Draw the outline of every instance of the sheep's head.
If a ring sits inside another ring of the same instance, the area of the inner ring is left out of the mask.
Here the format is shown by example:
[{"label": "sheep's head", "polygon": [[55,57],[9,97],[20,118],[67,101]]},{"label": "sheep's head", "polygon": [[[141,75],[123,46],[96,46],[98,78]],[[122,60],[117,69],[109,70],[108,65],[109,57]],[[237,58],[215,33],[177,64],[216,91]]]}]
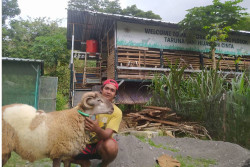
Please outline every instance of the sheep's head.
[{"label": "sheep's head", "polygon": [[98,92],[87,92],[89,93],[85,93],[82,97],[82,99],[81,101],[78,105],[80,109],[82,109],[85,113],[93,115],[96,114],[112,114],[114,110],[113,107],[112,103],[109,101],[103,96]]}]

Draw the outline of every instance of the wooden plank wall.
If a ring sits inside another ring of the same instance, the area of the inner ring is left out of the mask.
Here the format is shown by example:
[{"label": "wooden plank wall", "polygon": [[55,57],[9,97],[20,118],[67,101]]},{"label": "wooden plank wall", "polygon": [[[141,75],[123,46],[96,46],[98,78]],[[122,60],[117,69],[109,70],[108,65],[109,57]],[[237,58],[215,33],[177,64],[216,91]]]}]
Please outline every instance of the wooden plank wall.
[{"label": "wooden plank wall", "polygon": [[[118,49],[118,66],[135,67],[145,67],[156,68],[160,68],[160,51],[154,50],[148,50],[148,48],[138,47],[133,47],[125,46],[123,47],[119,46]],[[150,71],[146,71],[124,70],[118,70],[118,78],[131,79],[152,79],[155,73],[155,72]]]},{"label": "wooden plank wall", "polygon": [[[216,62],[217,64],[218,62],[219,60],[219,66],[218,65],[219,69],[219,70],[226,71],[236,71],[236,69],[235,58],[233,57],[225,56],[221,56],[221,58],[220,62],[219,59],[217,57]],[[212,68],[212,61],[208,56],[203,58],[204,63],[204,67],[207,68]]]},{"label": "wooden plank wall", "polygon": [[[221,55],[220,61],[219,61],[218,57],[216,61],[217,61],[218,64],[218,60],[219,62],[219,70],[224,71],[237,71],[236,66],[236,58],[231,56]],[[239,61],[237,67],[238,65],[238,71],[243,71],[250,67],[250,56],[241,56],[240,58],[239,56]],[[210,58],[206,57],[203,58],[204,63],[204,67],[208,68],[212,68],[212,60]]]},{"label": "wooden plank wall", "polygon": [[242,70],[249,69],[250,69],[250,56],[244,56],[240,58],[239,66],[239,70],[244,71]]},{"label": "wooden plank wall", "polygon": [[[160,50],[158,49],[145,48],[141,47],[122,46],[118,46],[118,66],[133,67],[139,67],[162,68],[169,68],[169,64],[174,65],[177,63],[179,68],[183,67],[185,64],[187,67],[187,69],[194,70],[199,70],[203,68],[212,68],[212,62],[208,55],[204,55],[203,60],[203,67],[201,62],[201,57],[200,53],[196,52],[187,51],[183,51],[163,50],[162,53],[162,64],[160,57]],[[156,72],[148,70],[131,70],[120,69],[118,72],[118,79],[152,79],[154,75],[158,73],[163,73],[161,72]],[[219,69],[223,71],[236,71],[236,66],[234,57],[224,55],[220,55],[221,59],[219,62]],[[243,70],[250,67],[250,56],[240,57],[240,61],[238,65],[238,70],[242,71]]]},{"label": "wooden plank wall", "polygon": [[148,51],[150,50],[135,47],[118,47],[118,64],[119,66],[136,67],[155,67],[159,68],[160,66],[160,51]]},{"label": "wooden plank wall", "polygon": [[180,68],[184,66],[187,66],[187,69],[194,70],[200,70],[200,56],[198,52],[173,51],[164,51],[163,53],[164,67],[169,67],[169,62],[171,65],[175,65],[178,61]]}]

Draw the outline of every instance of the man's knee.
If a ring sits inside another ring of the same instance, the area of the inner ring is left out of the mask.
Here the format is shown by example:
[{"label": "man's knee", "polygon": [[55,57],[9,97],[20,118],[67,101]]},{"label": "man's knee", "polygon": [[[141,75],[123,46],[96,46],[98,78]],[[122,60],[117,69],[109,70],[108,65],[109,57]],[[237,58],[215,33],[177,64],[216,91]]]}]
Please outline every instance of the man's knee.
[{"label": "man's knee", "polygon": [[115,139],[108,139],[104,141],[101,143],[101,148],[105,153],[116,156],[118,152],[118,145],[116,141],[113,140]]}]

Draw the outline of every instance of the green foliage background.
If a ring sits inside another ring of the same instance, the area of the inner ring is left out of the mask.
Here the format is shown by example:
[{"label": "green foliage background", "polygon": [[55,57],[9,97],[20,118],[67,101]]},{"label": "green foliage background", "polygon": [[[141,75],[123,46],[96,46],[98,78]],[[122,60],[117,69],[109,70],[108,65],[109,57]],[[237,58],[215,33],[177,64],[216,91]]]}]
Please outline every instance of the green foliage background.
[{"label": "green foliage background", "polygon": [[59,26],[60,20],[53,21],[49,19],[45,18],[40,18],[32,19],[30,18],[26,20],[23,19],[13,20],[10,21],[8,26],[2,26],[3,34],[3,41],[2,56],[5,57],[23,58],[30,59],[35,59],[44,60],[44,76],[53,76],[58,77],[58,93],[57,106],[58,109],[62,109],[66,106],[67,102],[68,95],[69,85],[69,70],[68,66],[70,57],[70,53],[67,47],[66,32],[66,28],[61,27]]}]

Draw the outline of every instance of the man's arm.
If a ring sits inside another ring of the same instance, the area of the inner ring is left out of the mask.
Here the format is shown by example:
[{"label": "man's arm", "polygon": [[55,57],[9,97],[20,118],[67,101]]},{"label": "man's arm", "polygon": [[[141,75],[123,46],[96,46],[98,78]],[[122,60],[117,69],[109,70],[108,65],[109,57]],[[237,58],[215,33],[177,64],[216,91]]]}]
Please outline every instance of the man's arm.
[{"label": "man's arm", "polygon": [[106,128],[105,130],[101,128],[98,124],[98,120],[91,120],[91,119],[86,117],[85,124],[85,129],[92,132],[95,132],[100,140],[105,140],[111,137],[114,131],[112,129]]}]

